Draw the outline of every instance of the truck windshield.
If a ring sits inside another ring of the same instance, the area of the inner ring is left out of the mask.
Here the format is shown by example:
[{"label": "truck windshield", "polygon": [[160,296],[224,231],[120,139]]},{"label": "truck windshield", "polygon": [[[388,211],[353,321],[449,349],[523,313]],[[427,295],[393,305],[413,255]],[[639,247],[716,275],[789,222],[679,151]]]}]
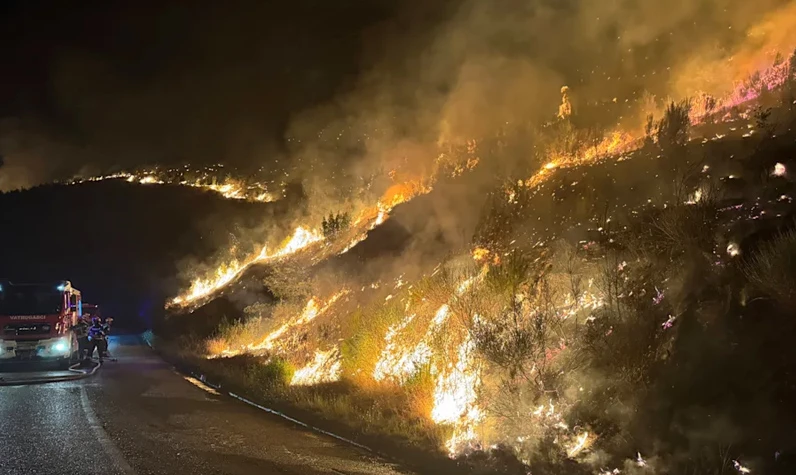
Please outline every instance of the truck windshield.
[{"label": "truck windshield", "polygon": [[58,314],[64,306],[64,298],[62,293],[49,286],[5,286],[0,293],[0,315],[8,316],[13,315],[29,315]]}]

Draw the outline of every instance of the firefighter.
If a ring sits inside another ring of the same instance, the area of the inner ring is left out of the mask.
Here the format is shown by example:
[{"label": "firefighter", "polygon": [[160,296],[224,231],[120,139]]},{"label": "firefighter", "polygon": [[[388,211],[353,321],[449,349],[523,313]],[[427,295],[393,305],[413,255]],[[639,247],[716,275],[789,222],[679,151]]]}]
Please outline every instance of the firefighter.
[{"label": "firefighter", "polygon": [[88,339],[89,319],[90,315],[84,314],[73,328],[78,344],[78,354],[81,361],[85,359],[85,353],[88,348],[89,343]]},{"label": "firefighter", "polygon": [[94,316],[92,320],[92,324],[88,330],[89,345],[88,346],[88,357],[92,359],[95,348],[98,350],[99,358],[101,362],[107,351],[106,329],[99,317]]},{"label": "firefighter", "polygon": [[105,338],[104,341],[104,353],[106,357],[110,357],[110,354],[108,350],[109,343],[108,342],[108,337],[110,334],[113,318],[108,316],[103,324],[102,323]]}]

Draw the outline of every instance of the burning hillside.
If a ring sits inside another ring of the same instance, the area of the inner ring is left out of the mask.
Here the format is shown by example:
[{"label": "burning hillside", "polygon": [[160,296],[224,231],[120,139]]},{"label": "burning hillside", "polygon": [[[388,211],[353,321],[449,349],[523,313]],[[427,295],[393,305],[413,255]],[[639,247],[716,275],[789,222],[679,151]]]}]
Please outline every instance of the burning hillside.
[{"label": "burning hillside", "polygon": [[260,181],[229,177],[221,178],[224,166],[220,165],[198,170],[194,170],[188,165],[179,168],[163,169],[157,167],[129,172],[124,171],[110,174],[86,177],[75,177],[66,183],[75,184],[108,180],[124,180],[130,183],[145,185],[161,185],[166,184],[184,186],[213,191],[228,199],[245,200],[259,202],[270,202],[279,199],[282,192],[268,191],[275,188],[273,184],[267,185]]},{"label": "burning hillside", "polygon": [[[199,358],[208,374],[219,374],[243,357],[251,359],[266,393],[355,426],[364,433],[384,432],[432,445],[474,466],[489,465],[499,453],[508,452],[533,473],[784,473],[793,462],[792,412],[781,403],[796,394],[772,380],[787,379],[796,362],[787,338],[775,327],[794,329],[786,317],[796,303],[785,287],[796,281],[792,267],[793,233],[777,234],[796,214],[791,204],[796,188],[787,176],[796,120],[794,57],[769,64],[720,98],[702,94],[694,101],[660,102],[658,116],[648,119],[646,129],[608,129],[600,134],[577,126],[566,87],[558,115],[533,130],[502,130],[497,136],[466,140],[455,152],[442,143],[431,175],[400,182],[393,171],[375,203],[300,226],[278,246],[221,266],[208,277],[197,277],[188,291],[171,302],[172,308],[199,306],[256,264],[267,264],[274,272],[262,282],[278,301],[247,306],[236,323],[223,327],[199,344],[192,342],[181,351]],[[400,204],[430,220],[463,221],[472,208],[446,217],[428,213],[427,205],[444,201],[439,190],[466,190],[487,196],[467,248],[433,254],[410,244],[398,258],[382,258],[354,273],[318,265],[354,248]],[[536,141],[527,163],[502,176],[490,161],[530,133]],[[429,200],[413,209],[414,197],[428,194]],[[406,422],[402,429],[394,429],[395,419]],[[368,415],[356,414],[370,403]]]}]

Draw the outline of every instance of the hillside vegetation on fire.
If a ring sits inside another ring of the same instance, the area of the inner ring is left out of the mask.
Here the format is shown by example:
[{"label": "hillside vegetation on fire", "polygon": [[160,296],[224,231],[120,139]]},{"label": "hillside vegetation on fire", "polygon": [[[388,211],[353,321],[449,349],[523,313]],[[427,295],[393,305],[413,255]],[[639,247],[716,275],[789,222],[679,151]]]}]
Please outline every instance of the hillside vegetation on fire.
[{"label": "hillside vegetation on fire", "polygon": [[570,102],[571,88],[562,88],[562,106],[540,122],[508,122],[492,135],[439,144],[434,165],[418,176],[396,172],[339,207],[307,212],[294,231],[278,231],[268,244],[223,261],[216,271],[200,271],[184,294],[175,297],[156,332],[162,347],[196,366],[210,379],[246,390],[252,397],[322,416],[363,440],[384,438],[459,460],[461,470],[532,474],[753,473],[793,473],[796,454],[796,347],[792,343],[796,322],[796,232],[793,199],[796,187],[789,174],[796,141],[796,57],[777,55],[772,64],[751,75],[724,98],[702,95],[675,100],[651,98],[658,112],[648,117],[643,131],[585,126]]}]

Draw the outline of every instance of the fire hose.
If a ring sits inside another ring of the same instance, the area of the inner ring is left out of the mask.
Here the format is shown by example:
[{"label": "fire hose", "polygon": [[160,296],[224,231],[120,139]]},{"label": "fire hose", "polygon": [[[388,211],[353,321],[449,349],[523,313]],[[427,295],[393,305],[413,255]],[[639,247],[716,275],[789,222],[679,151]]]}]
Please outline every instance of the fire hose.
[{"label": "fire hose", "polygon": [[8,381],[4,380],[0,380],[0,387],[5,386],[18,386],[40,384],[60,382],[80,380],[94,375],[98,369],[103,365],[101,361],[95,364],[92,368],[87,371],[79,369],[82,363],[77,363],[69,367],[68,370],[73,374],[40,378],[21,380],[14,380]]}]

